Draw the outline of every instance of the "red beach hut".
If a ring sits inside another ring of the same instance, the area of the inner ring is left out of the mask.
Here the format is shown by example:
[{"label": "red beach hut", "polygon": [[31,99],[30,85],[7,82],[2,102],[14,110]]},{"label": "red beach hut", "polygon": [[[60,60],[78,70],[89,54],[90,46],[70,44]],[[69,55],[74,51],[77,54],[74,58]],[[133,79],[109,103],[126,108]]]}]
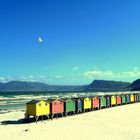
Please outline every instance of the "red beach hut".
[{"label": "red beach hut", "polygon": [[121,105],[122,100],[121,102],[121,96],[119,95],[117,95],[117,105]]},{"label": "red beach hut", "polygon": [[138,95],[134,94],[134,102],[137,102],[137,96]]},{"label": "red beach hut", "polygon": [[100,100],[96,95],[95,97],[91,97],[92,101],[92,109],[99,109],[100,105]]},{"label": "red beach hut", "polygon": [[59,114],[63,115],[64,111],[64,101],[60,99],[48,99],[48,100],[50,103],[50,114],[52,119],[54,115],[57,114],[58,115]]}]

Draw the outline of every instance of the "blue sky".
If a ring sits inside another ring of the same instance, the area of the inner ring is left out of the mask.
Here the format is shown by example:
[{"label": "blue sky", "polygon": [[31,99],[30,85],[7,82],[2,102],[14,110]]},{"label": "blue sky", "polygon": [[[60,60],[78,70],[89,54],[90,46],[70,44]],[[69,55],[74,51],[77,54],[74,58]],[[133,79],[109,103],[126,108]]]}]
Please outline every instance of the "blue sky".
[{"label": "blue sky", "polygon": [[[38,81],[50,84],[87,84],[96,79],[101,79],[125,81],[132,81],[140,77],[140,9],[139,7],[140,3],[138,0],[58,0],[26,0],[22,1],[16,0],[0,0],[0,77],[0,81],[4,82],[12,80],[31,81]],[[43,39],[43,43],[38,43],[37,40],[38,36]]]}]

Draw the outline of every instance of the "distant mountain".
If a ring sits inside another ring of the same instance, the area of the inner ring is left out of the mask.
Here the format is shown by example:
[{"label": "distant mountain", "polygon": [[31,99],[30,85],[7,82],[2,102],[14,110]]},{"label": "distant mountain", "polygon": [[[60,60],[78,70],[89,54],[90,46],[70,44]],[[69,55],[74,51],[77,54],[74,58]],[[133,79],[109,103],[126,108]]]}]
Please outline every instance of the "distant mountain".
[{"label": "distant mountain", "polygon": [[86,86],[73,86],[69,85],[71,86],[67,85],[49,85],[44,83],[36,82],[30,82],[14,81],[10,81],[12,82],[4,83],[0,83],[0,91],[3,92],[17,92],[32,91],[61,91],[59,92],[64,91],[82,91],[84,90]]},{"label": "distant mountain", "polygon": [[100,80],[94,80],[86,89],[86,91],[106,91],[104,92],[109,91],[121,91],[126,89],[126,87],[127,87],[131,84],[128,82],[114,81]]},{"label": "distant mountain", "polygon": [[[5,83],[0,83],[0,92],[32,92],[30,91],[38,92],[42,91],[42,92],[46,91],[55,92],[63,92],[67,91],[72,92],[76,91],[80,92],[89,91],[106,91],[120,91],[128,89],[128,87],[132,86],[133,88],[133,85],[127,82],[115,81],[98,80],[94,80],[91,84],[87,85],[80,86],[66,85],[49,85],[44,83],[36,82],[31,82],[13,81]],[[139,82],[137,83],[140,83],[140,79]],[[139,89],[140,87],[140,86],[138,87]]]},{"label": "distant mountain", "polygon": [[131,83],[128,87],[129,90],[134,90],[135,91],[140,90],[140,79],[135,80],[132,84]]}]

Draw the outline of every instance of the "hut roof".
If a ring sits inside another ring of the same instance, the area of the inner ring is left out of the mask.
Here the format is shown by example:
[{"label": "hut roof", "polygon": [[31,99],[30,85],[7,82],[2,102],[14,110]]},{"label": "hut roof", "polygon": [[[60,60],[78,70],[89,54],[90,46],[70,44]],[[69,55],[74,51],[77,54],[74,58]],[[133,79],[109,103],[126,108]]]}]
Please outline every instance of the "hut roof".
[{"label": "hut roof", "polygon": [[53,102],[57,100],[62,101],[63,101],[63,100],[59,98],[60,99],[55,98],[51,98],[46,100],[49,102]]},{"label": "hut roof", "polygon": [[89,97],[80,97],[79,99],[83,100],[87,98],[88,98],[92,99]]},{"label": "hut roof", "polygon": [[42,100],[32,100],[26,103],[27,104],[36,104]]},{"label": "hut roof", "polygon": [[73,97],[75,98],[71,98],[76,101],[78,100],[81,100],[81,98],[79,97]]},{"label": "hut roof", "polygon": [[77,99],[71,98],[63,98],[61,99],[65,102],[68,100],[74,100],[75,101]]},{"label": "hut roof", "polygon": [[93,96],[88,97],[90,98],[99,98],[99,96],[95,95]]},{"label": "hut roof", "polygon": [[43,100],[46,102],[50,103],[49,99],[45,99],[47,100]]},{"label": "hut roof", "polygon": [[104,95],[98,97],[102,98],[106,98],[106,96]]}]

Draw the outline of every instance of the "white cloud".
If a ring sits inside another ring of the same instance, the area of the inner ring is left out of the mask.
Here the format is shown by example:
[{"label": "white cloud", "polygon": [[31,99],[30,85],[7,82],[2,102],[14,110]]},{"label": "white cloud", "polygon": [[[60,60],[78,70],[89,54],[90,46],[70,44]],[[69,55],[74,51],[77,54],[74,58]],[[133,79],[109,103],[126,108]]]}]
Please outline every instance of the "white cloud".
[{"label": "white cloud", "polygon": [[84,76],[89,78],[98,77],[113,77],[114,75],[115,74],[111,71],[110,70],[106,71],[96,70],[91,70],[93,71],[88,71],[84,73]]},{"label": "white cloud", "polygon": [[60,75],[56,75],[58,76],[54,76],[58,79],[62,78],[62,76]]},{"label": "white cloud", "polygon": [[76,66],[72,68],[72,71],[77,71],[79,69],[78,66]]},{"label": "white cloud", "polygon": [[0,81],[3,82],[6,80],[4,77],[0,77]]},{"label": "white cloud", "polygon": [[38,76],[38,78],[43,79],[47,77],[43,75],[39,75],[41,76]]},{"label": "white cloud", "polygon": [[50,82],[54,80],[51,78],[46,79],[47,82]]},{"label": "white cloud", "polygon": [[88,78],[128,78],[132,77],[133,78],[134,77],[135,78],[140,76],[140,69],[138,67],[134,67],[133,70],[129,71],[119,72],[114,72],[110,70],[106,71],[100,70],[96,69],[98,70],[90,70],[84,73],[83,75]]},{"label": "white cloud", "polygon": [[28,79],[34,79],[36,77],[32,75],[27,76],[30,78]]}]

